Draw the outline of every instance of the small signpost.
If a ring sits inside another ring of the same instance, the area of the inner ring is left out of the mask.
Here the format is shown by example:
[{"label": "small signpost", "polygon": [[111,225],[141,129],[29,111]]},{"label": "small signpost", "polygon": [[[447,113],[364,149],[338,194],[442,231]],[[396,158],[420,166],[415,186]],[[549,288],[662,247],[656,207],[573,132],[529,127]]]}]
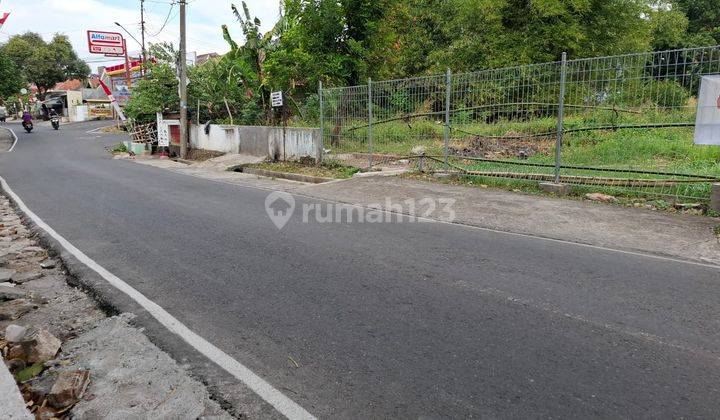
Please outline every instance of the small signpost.
[{"label": "small signpost", "polygon": [[99,31],[87,30],[89,52],[95,54],[108,54],[116,56],[121,56],[125,54],[125,45],[123,37],[120,33]]},{"label": "small signpost", "polygon": [[283,105],[283,93],[282,91],[278,91],[276,92],[272,92],[271,95],[271,103],[272,107],[282,107]]},{"label": "small signpost", "polygon": [[165,125],[161,128],[159,127],[157,132],[158,138],[158,146],[161,147],[169,147],[170,143],[170,139],[169,130],[167,125]]}]

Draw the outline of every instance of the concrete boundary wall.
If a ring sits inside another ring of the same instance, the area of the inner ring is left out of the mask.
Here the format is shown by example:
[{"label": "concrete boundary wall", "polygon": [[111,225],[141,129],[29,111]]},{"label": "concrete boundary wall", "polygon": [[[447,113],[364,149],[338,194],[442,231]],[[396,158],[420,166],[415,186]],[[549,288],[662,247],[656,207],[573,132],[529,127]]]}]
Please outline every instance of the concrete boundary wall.
[{"label": "concrete boundary wall", "polygon": [[315,128],[252,126],[218,125],[212,124],[208,127],[210,132],[206,134],[204,125],[191,124],[190,133],[190,143],[194,148],[230,153],[238,153],[281,160],[294,160],[304,157],[320,158],[321,148],[321,139],[320,130]]}]

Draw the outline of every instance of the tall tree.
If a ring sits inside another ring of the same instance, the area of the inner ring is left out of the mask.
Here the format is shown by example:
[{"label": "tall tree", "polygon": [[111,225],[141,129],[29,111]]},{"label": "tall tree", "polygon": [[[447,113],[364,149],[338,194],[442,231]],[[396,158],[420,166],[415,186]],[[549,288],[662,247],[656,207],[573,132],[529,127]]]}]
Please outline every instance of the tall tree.
[{"label": "tall tree", "polygon": [[350,0],[328,1],[302,0],[284,0],[285,18],[283,22],[283,30],[279,32],[279,45],[269,60],[268,67],[274,78],[280,77],[287,83],[314,91],[320,78],[335,84],[355,84],[364,83],[368,76],[373,75],[378,65],[382,66],[383,57],[376,53],[383,50],[373,43],[379,39],[376,35],[380,32],[382,24],[390,5],[398,0]]},{"label": "tall tree", "polygon": [[0,100],[4,100],[12,95],[18,94],[20,90],[24,85],[24,82],[22,76],[12,60],[0,49]]},{"label": "tall tree", "polygon": [[78,58],[69,41],[65,35],[56,34],[50,42],[46,42],[36,33],[29,32],[24,34],[11,37],[2,49],[21,71],[26,80],[37,86],[39,99],[44,100],[46,92],[60,82],[70,79],[85,79],[90,72],[89,66]]},{"label": "tall tree", "polygon": [[671,2],[685,13],[689,22],[688,29],[690,43],[696,45],[701,45],[720,44],[720,0],[678,0]]},{"label": "tall tree", "polygon": [[445,21],[443,30],[450,41],[448,45],[440,45],[431,53],[432,63],[436,65],[435,72],[446,66],[460,70],[471,70],[515,64],[557,60],[564,50],[572,57],[585,57],[648,50],[651,43],[651,27],[647,16],[651,9],[645,0],[448,0],[442,4]]}]

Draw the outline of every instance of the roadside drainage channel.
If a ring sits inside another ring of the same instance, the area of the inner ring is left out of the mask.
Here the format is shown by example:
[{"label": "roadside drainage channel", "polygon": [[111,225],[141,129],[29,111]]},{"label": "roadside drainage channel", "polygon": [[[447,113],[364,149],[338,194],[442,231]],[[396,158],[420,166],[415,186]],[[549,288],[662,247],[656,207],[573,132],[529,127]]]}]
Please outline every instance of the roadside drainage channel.
[{"label": "roadside drainage channel", "polygon": [[240,165],[229,169],[231,171],[254,175],[271,178],[275,178],[301,182],[318,184],[336,181],[336,179],[299,174],[275,171],[257,168],[248,167]]}]

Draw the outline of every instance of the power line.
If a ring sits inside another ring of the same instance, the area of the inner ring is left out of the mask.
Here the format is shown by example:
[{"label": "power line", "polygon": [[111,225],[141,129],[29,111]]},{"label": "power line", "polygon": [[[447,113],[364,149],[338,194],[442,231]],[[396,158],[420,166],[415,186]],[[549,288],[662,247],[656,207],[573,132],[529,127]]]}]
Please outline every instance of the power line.
[{"label": "power line", "polygon": [[154,37],[160,34],[165,28],[170,19],[170,16],[173,10],[175,3],[176,2],[174,2],[170,4],[170,9],[169,7],[168,13],[162,26],[158,32],[152,35],[148,35],[151,37]]}]

